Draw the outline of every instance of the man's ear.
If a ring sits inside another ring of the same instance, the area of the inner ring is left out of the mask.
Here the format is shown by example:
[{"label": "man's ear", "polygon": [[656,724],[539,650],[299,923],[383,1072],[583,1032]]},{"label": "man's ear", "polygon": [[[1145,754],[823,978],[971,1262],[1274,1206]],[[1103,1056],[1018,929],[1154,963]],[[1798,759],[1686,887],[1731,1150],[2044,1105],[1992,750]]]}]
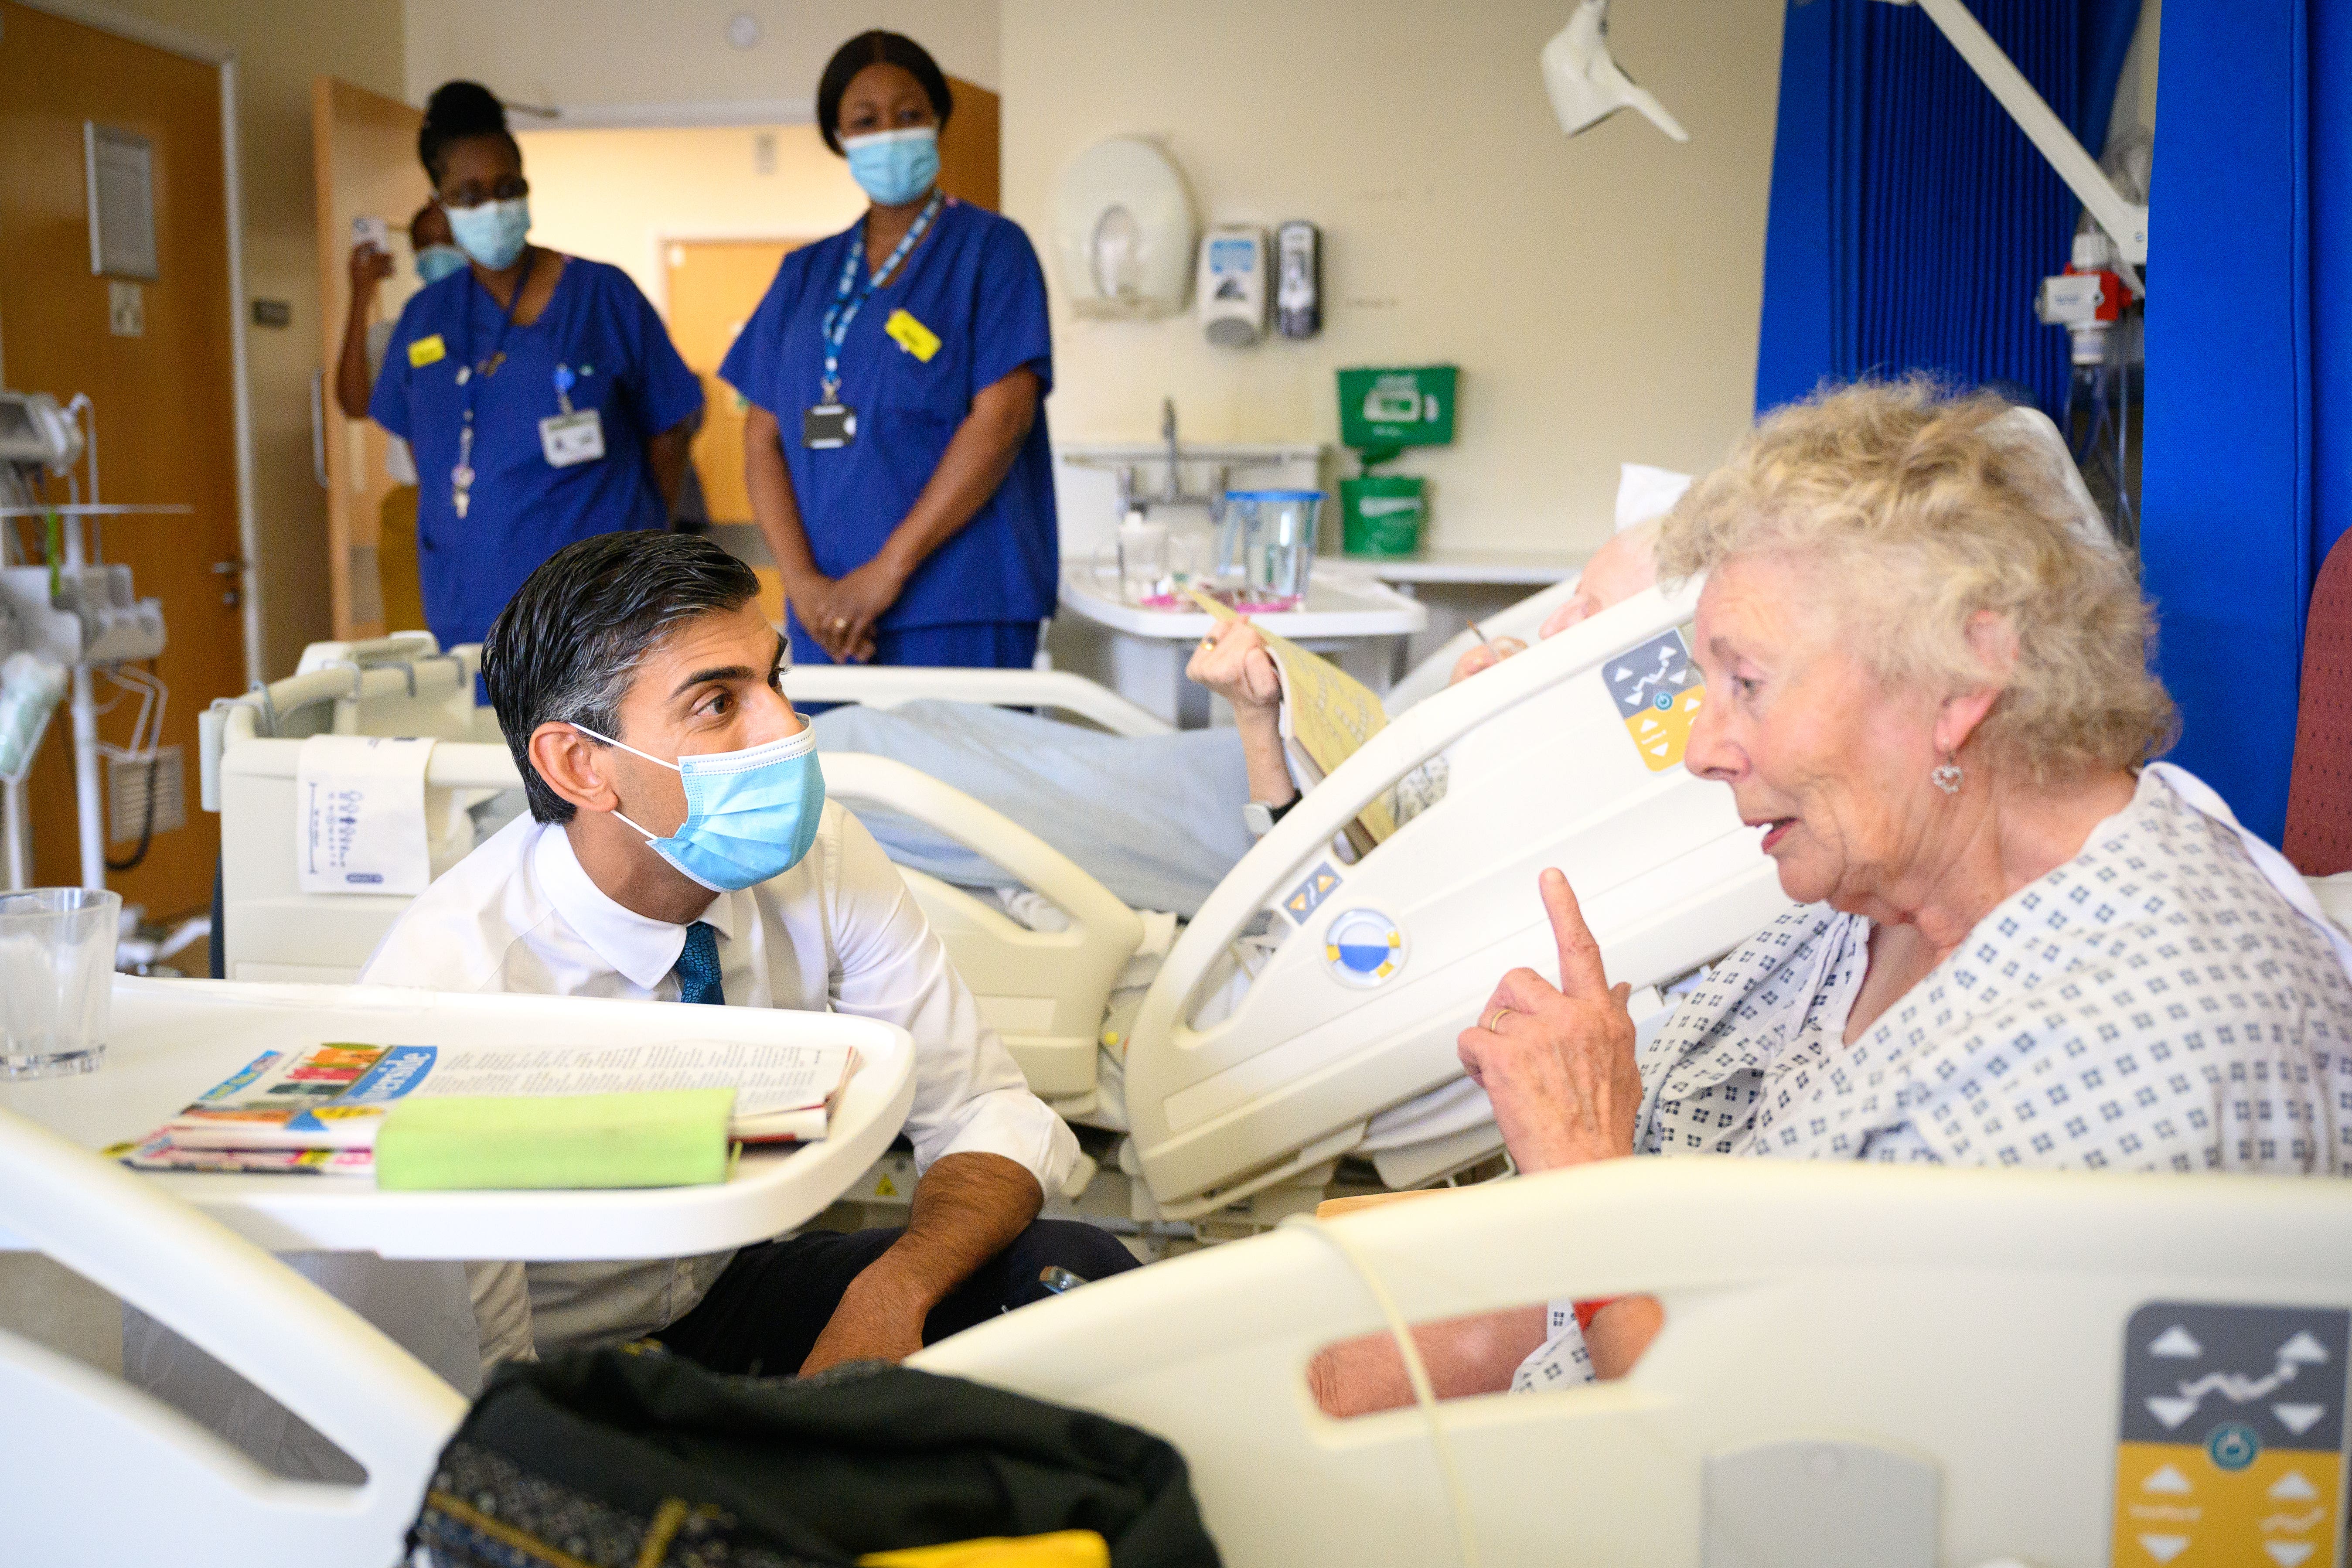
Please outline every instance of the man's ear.
[{"label": "man's ear", "polygon": [[1971,648],[1987,678],[1987,683],[1948,695],[1940,705],[1935,731],[1935,743],[1940,754],[1948,756],[1962,749],[1998,700],[2014,667],[2018,650],[2014,630],[2006,617],[1990,610],[1977,612],[1970,619],[1967,633]]},{"label": "man's ear", "polygon": [[619,808],[618,795],[601,765],[603,748],[568,723],[551,721],[541,724],[532,733],[527,749],[531,763],[542,780],[558,796],[582,810],[610,812]]}]

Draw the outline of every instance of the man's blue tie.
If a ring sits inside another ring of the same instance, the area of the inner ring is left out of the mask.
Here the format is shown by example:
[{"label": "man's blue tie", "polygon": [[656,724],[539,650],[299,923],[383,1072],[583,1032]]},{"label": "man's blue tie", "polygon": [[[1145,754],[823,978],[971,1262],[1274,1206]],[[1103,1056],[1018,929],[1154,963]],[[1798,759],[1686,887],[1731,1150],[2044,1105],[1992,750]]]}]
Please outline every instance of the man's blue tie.
[{"label": "man's blue tie", "polygon": [[691,1004],[725,1005],[714,927],[698,921],[689,926],[683,949],[674,969],[679,984],[679,1001]]}]

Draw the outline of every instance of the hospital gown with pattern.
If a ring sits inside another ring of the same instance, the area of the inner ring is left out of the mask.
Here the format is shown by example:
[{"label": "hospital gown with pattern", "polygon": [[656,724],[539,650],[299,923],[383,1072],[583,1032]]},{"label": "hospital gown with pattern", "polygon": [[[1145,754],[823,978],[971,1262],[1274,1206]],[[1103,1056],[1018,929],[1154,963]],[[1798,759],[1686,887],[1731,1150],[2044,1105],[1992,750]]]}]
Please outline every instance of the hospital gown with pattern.
[{"label": "hospital gown with pattern", "polygon": [[[1932,972],[1849,1046],[1843,1036],[1866,964],[1871,922],[1817,905],[1792,910],[1720,963],[1651,1043],[1640,1064],[1645,1092],[1636,1125],[1637,1151],[2085,1170],[2343,1175],[2352,1169],[2352,992],[2342,935],[2290,903],[2279,861],[2267,873],[2198,781],[2168,767],[2149,767],[2128,806],[2094,829],[2081,854],[2005,900]],[[1515,1391],[1591,1380],[1577,1323],[1558,1303],[1550,1340],[1519,1367]]]}]

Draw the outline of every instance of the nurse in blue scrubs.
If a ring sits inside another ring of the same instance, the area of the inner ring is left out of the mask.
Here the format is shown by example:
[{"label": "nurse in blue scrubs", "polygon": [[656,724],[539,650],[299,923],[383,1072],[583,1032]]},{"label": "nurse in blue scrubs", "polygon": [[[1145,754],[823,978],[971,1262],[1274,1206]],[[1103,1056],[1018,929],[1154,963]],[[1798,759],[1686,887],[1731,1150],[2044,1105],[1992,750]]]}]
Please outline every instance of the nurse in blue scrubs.
[{"label": "nurse in blue scrubs", "polygon": [[937,189],[939,132],[954,107],[944,75],[919,44],[878,30],[850,40],[824,68],[817,94],[818,127],[871,200],[867,213],[848,231],[791,253],[719,370],[748,401],[745,473],[754,511],[783,581],[795,660],[981,667],[1026,667],[1055,600],[1059,552],[1044,400],[1052,380],[1044,274],[1025,234],[1010,220],[945,196]]},{"label": "nurse in blue scrubs", "polygon": [[622,269],[530,244],[528,193],[520,151],[496,98],[472,82],[449,82],[432,96],[419,139],[419,153],[468,266],[415,294],[395,326],[369,407],[372,418],[411,444],[418,477],[419,574],[427,625],[444,647],[478,641],[526,576],[562,546],[597,532],[667,528],[703,399],[698,380],[681,360],[651,304]]}]

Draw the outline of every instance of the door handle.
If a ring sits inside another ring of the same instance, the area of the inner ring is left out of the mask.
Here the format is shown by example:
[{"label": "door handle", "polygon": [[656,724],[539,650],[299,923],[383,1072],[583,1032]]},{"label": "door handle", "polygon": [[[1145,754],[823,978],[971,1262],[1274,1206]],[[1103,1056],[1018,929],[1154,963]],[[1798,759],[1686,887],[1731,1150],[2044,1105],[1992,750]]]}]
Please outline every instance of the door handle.
[{"label": "door handle", "polygon": [[248,563],[240,558],[213,562],[209,568],[210,574],[227,579],[223,585],[222,603],[225,607],[236,608],[240,605],[244,574]]},{"label": "door handle", "polygon": [[331,489],[328,468],[324,390],[325,370],[321,367],[314,369],[310,382],[310,401],[311,450],[315,480],[321,489]]}]

